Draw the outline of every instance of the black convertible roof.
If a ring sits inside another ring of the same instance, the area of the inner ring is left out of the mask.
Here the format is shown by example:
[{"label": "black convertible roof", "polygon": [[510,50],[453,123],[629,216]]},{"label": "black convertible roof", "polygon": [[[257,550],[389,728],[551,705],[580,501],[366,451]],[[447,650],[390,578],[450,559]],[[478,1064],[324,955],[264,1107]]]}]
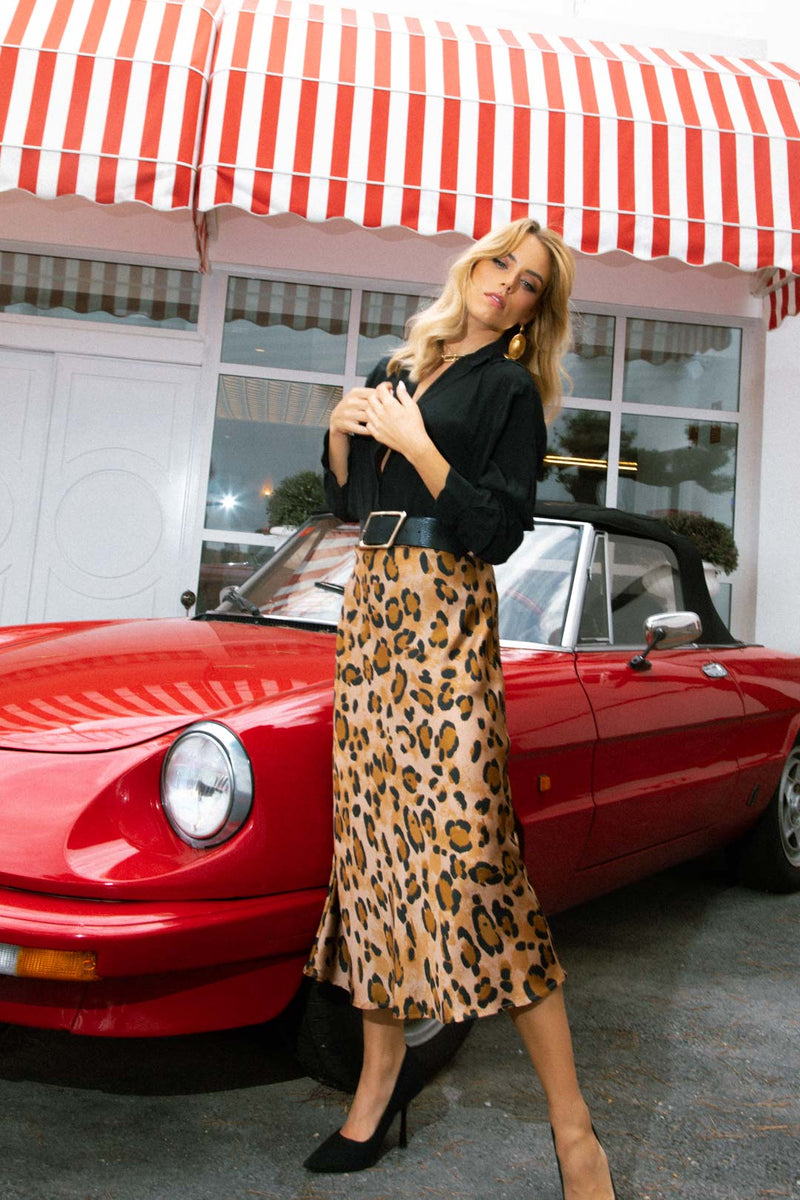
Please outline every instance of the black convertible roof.
[{"label": "black convertible roof", "polygon": [[702,644],[737,644],[737,640],[731,635],[717,612],[709,595],[701,557],[693,541],[687,537],[676,533],[658,519],[599,506],[548,501],[537,501],[534,514],[542,518],[590,523],[599,530],[624,535],[651,539],[668,545],[673,551],[679,564],[686,607],[698,615],[702,623]]}]

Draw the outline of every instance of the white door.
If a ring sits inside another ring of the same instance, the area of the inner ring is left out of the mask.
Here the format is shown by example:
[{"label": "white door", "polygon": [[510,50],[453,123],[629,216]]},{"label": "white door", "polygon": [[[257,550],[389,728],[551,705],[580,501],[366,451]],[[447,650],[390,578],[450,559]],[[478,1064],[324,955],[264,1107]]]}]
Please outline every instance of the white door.
[{"label": "white door", "polygon": [[0,365],[0,625],[23,623],[27,620],[28,600],[33,564],[52,397],[53,356],[45,353],[10,350],[3,350]]},{"label": "white door", "polygon": [[27,621],[44,621],[172,615],[182,614],[179,597],[187,584],[192,556],[187,527],[194,454],[199,373],[198,368],[60,354],[56,361],[53,410],[43,484]]}]

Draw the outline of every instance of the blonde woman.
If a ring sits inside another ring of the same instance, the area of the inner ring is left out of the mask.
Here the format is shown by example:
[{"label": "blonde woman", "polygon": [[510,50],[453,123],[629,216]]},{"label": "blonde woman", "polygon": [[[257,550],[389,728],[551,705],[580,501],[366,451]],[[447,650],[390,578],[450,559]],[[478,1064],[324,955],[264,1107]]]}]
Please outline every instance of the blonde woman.
[{"label": "blonde woman", "polygon": [[493,568],[513,553],[532,524],[536,480],[547,442],[543,411],[556,412],[561,392],[560,364],[570,330],[568,302],[575,274],[571,254],[558,235],[525,218],[482,238],[454,264],[440,298],[413,321],[406,343],[335,407],[323,457],[329,503],[338,516],[363,523],[355,570],[346,590],[338,635],[334,714],[335,851],[329,894],[306,973],[347,989],[363,1016],[364,1054],[360,1079],[345,1125],[312,1153],[305,1166],[319,1172],[354,1171],[374,1164],[393,1118],[401,1113],[400,1144],[406,1145],[406,1108],[424,1084],[424,1074],[404,1045],[403,1020],[430,1017],[449,1023],[507,1009],[545,1090],[565,1200],[613,1200],[613,1182],[578,1084],[561,986],[564,975],[519,854],[506,769],[508,750]]}]

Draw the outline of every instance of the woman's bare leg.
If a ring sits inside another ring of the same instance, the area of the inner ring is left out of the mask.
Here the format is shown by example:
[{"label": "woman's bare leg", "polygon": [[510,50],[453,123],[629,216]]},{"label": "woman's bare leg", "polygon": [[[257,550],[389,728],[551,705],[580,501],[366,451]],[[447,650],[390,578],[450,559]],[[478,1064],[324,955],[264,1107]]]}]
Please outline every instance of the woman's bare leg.
[{"label": "woman's bare leg", "polygon": [[612,1200],[613,1190],[606,1156],[592,1131],[590,1114],[580,1090],[575,1067],[571,1036],[562,991],[559,987],[544,999],[532,1005],[509,1010],[545,1092],[563,1178],[566,1200]]},{"label": "woman's bare leg", "polygon": [[364,1050],[362,1068],[356,1092],[345,1124],[340,1131],[343,1136],[356,1141],[365,1141],[372,1135],[389,1101],[405,1055],[404,1023],[384,1010],[362,1010]]}]

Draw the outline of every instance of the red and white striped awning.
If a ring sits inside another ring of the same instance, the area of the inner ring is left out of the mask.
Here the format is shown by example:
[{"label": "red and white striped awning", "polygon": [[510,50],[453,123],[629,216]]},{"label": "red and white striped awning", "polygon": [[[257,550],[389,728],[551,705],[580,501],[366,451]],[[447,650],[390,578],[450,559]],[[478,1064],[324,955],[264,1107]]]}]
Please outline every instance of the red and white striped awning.
[{"label": "red and white striped awning", "polygon": [[49,198],[64,194],[81,195],[103,204],[136,199],[161,210],[192,206],[204,103],[222,0],[17,0],[0,4],[0,190],[21,189]]},{"label": "red and white striped awning", "polygon": [[748,271],[771,266],[800,272],[800,74],[786,66],[706,54],[668,52],[342,8],[281,0],[245,0],[223,20],[211,81],[200,171],[198,208],[203,211],[227,204],[262,214],[292,212],[317,222],[340,216],[366,226],[405,226],[429,235],[450,229],[472,236],[526,213],[563,232],[572,247],[592,254],[620,248],[644,259],[668,255],[696,265],[725,261]]}]

